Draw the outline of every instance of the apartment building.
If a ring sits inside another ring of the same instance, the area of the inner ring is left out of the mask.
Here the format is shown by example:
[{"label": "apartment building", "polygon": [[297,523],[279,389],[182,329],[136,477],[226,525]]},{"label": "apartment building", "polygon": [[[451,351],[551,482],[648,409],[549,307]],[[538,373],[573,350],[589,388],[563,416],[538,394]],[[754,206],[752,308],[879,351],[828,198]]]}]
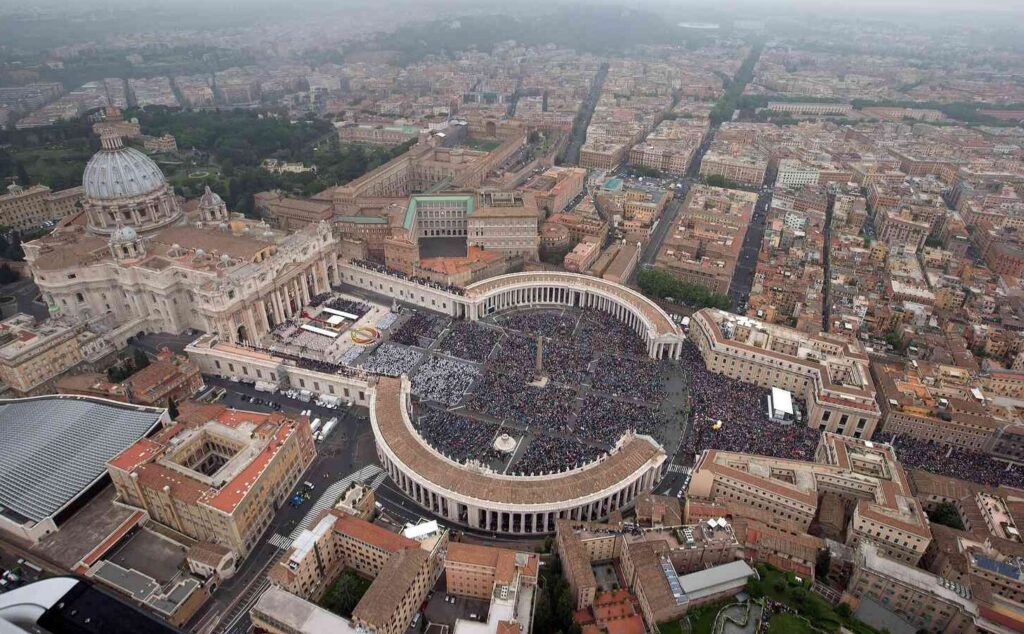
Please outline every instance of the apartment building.
[{"label": "apartment building", "polygon": [[616,169],[626,159],[628,146],[624,143],[593,141],[588,141],[580,150],[579,166],[583,168],[606,170]]},{"label": "apartment building", "polygon": [[886,434],[903,434],[925,442],[933,442],[978,452],[986,451],[1009,423],[973,394],[974,383],[969,373],[960,368],[915,361],[907,364],[872,362],[870,368],[878,394],[878,401],[882,414],[881,421]]},{"label": "apartment building", "polygon": [[790,328],[728,313],[715,309],[704,309],[694,314],[691,323],[691,338],[697,346],[709,370],[767,388],[776,387],[794,393],[806,403],[805,421],[808,427],[858,438],[870,439],[881,416],[869,370],[868,358],[858,342],[822,334],[812,335]]},{"label": "apartment building", "polygon": [[188,418],[152,437],[140,440],[107,463],[107,470],[113,482],[119,502],[145,511],[151,519],[195,539],[215,542],[233,550],[239,559],[247,555],[257,543],[278,507],[282,505],[316,455],[308,420],[291,419],[279,413],[270,414],[232,410],[217,404],[195,409]]},{"label": "apartment building", "polygon": [[502,253],[509,256],[520,256],[528,260],[537,260],[540,242],[539,231],[540,214],[536,202],[531,194],[514,191],[508,192],[486,191],[478,194],[476,206],[466,219],[466,233],[468,246]]},{"label": "apartment building", "polygon": [[919,252],[924,245],[932,229],[932,225],[928,222],[915,216],[912,210],[908,208],[902,208],[897,210],[876,211],[874,222],[878,239],[892,247]]},{"label": "apartment building", "polygon": [[585,169],[574,167],[552,167],[535,176],[520,188],[524,192],[532,195],[538,208],[544,212],[546,216],[563,212],[566,208],[583,190],[587,173]]},{"label": "apartment building", "polygon": [[696,144],[681,142],[655,143],[649,141],[632,146],[629,153],[629,162],[631,166],[652,169],[673,176],[681,176],[685,173],[696,151]]},{"label": "apartment building", "polygon": [[699,185],[692,188],[656,255],[655,264],[683,282],[702,286],[715,293],[726,294],[730,286],[757,197],[754,193]]},{"label": "apartment building", "polygon": [[760,187],[764,180],[768,164],[767,160],[751,148],[747,148],[741,153],[729,153],[718,151],[713,146],[703,157],[699,171],[700,177],[719,176],[723,177],[728,181],[741,185]]},{"label": "apartment building", "polygon": [[84,198],[84,190],[81,186],[54,192],[48,187],[41,185],[24,188],[18,185],[10,185],[6,194],[0,196],[0,225],[21,231],[36,228],[47,222],[56,221],[72,213],[78,208],[78,203]]},{"label": "apartment building", "polygon": [[798,159],[787,158],[779,160],[775,187],[799,187],[807,185],[813,185],[818,183],[820,174],[820,167],[806,163]]},{"label": "apartment building", "polygon": [[854,509],[845,536],[852,548],[865,541],[874,543],[885,556],[914,565],[922,558],[931,540],[928,521],[921,506],[913,496],[908,480],[891,447],[883,444],[825,433],[819,443],[813,463],[758,455],[707,450],[698,458],[688,492],[688,500],[726,505],[735,513],[763,522],[769,526],[796,534],[805,534],[818,513],[821,495],[827,493],[838,497]]},{"label": "apartment building", "polygon": [[870,599],[907,619],[913,627],[933,632],[955,633],[976,631],[974,624],[978,611],[968,588],[959,584],[884,556],[875,545],[864,542],[857,550],[847,592],[860,600]]}]

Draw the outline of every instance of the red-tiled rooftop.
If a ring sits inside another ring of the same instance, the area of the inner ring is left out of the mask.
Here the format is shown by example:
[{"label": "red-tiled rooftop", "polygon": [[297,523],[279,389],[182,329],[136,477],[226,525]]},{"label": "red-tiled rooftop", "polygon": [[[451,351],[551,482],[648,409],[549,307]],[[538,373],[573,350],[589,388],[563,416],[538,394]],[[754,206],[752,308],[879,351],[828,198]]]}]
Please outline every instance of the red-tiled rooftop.
[{"label": "red-tiled rooftop", "polygon": [[334,531],[350,537],[355,540],[370,544],[388,552],[395,552],[402,549],[419,548],[419,543],[413,540],[379,526],[356,517],[345,514],[338,514],[334,524]]},{"label": "red-tiled rooftop", "polygon": [[148,438],[142,438],[107,463],[114,467],[126,471],[130,471],[154,457],[163,449],[162,445]]},{"label": "red-tiled rooftop", "polygon": [[230,514],[244,498],[280,450],[284,442],[294,431],[294,425],[287,424],[279,427],[273,438],[261,452],[235,477],[228,483],[223,486],[219,492],[206,500],[207,505]]}]

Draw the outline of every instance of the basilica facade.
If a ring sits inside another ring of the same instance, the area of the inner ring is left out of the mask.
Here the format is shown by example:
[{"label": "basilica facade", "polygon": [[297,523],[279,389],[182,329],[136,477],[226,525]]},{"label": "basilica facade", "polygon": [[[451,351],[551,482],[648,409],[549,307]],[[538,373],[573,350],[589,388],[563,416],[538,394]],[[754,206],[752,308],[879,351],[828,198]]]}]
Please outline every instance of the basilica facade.
[{"label": "basilica facade", "polygon": [[185,210],[157,165],[142,152],[123,145],[119,136],[110,133],[102,137],[102,148],[87,164],[83,178],[83,211],[64,219],[51,234],[25,244],[26,261],[52,315],[90,321],[105,315],[119,324],[137,323],[138,331],[181,333],[191,329],[214,333],[234,342],[253,342],[298,312],[311,297],[340,282],[334,236],[326,223],[313,224],[289,234],[271,229],[267,224],[230,213],[218,195],[208,189],[192,210]]}]

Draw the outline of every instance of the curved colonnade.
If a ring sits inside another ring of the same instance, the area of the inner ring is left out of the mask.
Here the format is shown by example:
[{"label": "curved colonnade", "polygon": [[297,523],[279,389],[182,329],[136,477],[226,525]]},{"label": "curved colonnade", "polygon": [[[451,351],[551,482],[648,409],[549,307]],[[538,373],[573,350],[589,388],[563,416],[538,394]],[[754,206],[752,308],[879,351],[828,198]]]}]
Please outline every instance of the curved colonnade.
[{"label": "curved colonnade", "polygon": [[538,476],[511,476],[489,472],[479,467],[460,464],[440,454],[415,431],[410,418],[410,386],[408,378],[379,377],[371,393],[370,416],[380,462],[395,484],[420,506],[450,521],[473,529],[508,535],[544,534],[554,531],[556,519],[595,521],[605,519],[611,511],[632,505],[637,495],[651,490],[660,477],[667,456],[660,444],[646,435],[626,435],[610,454],[583,467],[558,473]]}]

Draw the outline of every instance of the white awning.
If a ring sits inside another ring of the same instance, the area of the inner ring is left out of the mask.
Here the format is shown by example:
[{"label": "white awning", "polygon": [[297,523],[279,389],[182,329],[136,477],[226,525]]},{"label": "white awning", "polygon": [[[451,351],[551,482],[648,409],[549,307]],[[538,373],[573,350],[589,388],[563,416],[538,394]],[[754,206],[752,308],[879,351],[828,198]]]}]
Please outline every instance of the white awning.
[{"label": "white awning", "polygon": [[771,390],[772,408],[776,411],[784,414],[793,415],[794,413],[792,398],[790,392],[773,387]]}]

